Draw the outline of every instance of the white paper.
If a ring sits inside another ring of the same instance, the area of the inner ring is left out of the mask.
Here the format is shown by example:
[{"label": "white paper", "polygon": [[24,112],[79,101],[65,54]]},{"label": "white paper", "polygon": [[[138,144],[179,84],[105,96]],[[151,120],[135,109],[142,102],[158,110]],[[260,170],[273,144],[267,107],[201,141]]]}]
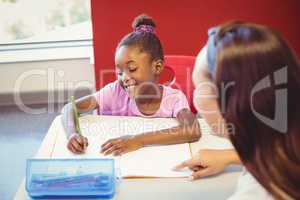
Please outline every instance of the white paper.
[{"label": "white paper", "polygon": [[178,125],[175,119],[148,119],[131,117],[95,117],[92,118],[88,116],[80,119],[82,134],[88,138],[89,144],[85,153],[83,154],[74,154],[67,149],[67,139],[62,127],[59,130],[54,150],[52,154],[52,158],[111,158],[115,159],[116,163],[120,169],[122,177],[133,176],[160,177],[185,177],[190,174],[190,170],[179,171],[173,171],[172,168],[183,161],[190,158],[190,152],[188,144],[169,145],[145,147],[136,151],[125,154],[120,157],[105,156],[100,153],[101,145],[109,139],[129,134],[132,135],[152,131],[164,129]]},{"label": "white paper", "polygon": [[135,176],[162,177],[186,177],[191,174],[191,170],[175,171],[171,169],[185,160],[190,159],[190,153],[188,144],[184,144],[171,145],[161,146],[156,146],[146,147],[134,152],[132,152],[125,154],[121,157],[121,175],[125,177]]}]

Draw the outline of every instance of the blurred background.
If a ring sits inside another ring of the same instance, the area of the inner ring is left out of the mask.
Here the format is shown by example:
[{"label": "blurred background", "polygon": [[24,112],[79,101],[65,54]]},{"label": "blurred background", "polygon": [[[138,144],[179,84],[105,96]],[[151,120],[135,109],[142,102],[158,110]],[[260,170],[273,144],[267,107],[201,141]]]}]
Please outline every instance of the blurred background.
[{"label": "blurred background", "polygon": [[65,40],[69,40],[92,39],[92,33],[90,11],[90,1],[82,0],[73,0],[69,1],[65,0],[39,1],[33,0],[0,0],[0,11],[1,15],[0,22],[1,25],[0,30],[0,44],[10,43],[33,42],[58,41]]}]

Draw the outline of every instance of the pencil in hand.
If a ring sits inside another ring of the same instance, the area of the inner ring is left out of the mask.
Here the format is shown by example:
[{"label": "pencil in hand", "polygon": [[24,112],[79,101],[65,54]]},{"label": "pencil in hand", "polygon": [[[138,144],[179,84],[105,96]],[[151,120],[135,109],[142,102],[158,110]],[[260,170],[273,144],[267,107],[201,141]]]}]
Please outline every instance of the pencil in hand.
[{"label": "pencil in hand", "polygon": [[76,105],[75,101],[75,97],[73,96],[71,96],[71,100],[74,117],[75,123],[75,128],[78,134],[82,136],[81,130],[80,127],[79,119],[79,115]]}]

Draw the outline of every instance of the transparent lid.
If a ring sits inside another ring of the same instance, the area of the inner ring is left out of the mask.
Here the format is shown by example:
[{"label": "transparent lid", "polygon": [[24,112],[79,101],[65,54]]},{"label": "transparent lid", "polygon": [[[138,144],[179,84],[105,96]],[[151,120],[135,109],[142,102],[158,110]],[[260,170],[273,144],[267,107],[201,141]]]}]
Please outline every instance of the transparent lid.
[{"label": "transparent lid", "polygon": [[114,159],[27,159],[26,180],[26,190],[31,197],[89,197],[112,198],[115,192],[115,184],[116,180]]}]

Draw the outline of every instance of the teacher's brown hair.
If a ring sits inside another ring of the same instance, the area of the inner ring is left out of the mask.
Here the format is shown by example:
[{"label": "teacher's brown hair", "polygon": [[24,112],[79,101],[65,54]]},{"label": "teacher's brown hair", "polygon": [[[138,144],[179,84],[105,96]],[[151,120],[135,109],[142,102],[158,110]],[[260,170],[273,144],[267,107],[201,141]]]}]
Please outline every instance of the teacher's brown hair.
[{"label": "teacher's brown hair", "polygon": [[[239,22],[232,22],[221,25],[215,39],[217,45],[216,68],[216,83],[219,89],[231,83],[234,83],[227,88],[224,97],[218,99],[219,104],[225,108],[223,116],[228,124],[234,125],[234,129],[228,130],[230,134],[230,138],[242,161],[249,172],[257,179],[259,183],[277,199],[285,199],[289,198],[300,199],[300,65],[294,53],[281,36],[273,30],[267,27],[255,24]],[[259,83],[261,90],[255,90]],[[279,118],[279,121],[271,120]],[[284,115],[286,110],[287,116]]]}]

